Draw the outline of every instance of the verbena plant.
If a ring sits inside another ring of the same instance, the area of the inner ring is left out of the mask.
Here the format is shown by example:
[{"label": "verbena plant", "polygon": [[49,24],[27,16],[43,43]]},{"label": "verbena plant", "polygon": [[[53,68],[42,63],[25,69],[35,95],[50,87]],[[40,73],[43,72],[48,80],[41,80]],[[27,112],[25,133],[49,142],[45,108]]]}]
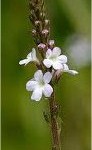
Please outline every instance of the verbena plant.
[{"label": "verbena plant", "polygon": [[[42,0],[30,0],[29,2],[30,14],[29,18],[33,26],[32,33],[34,41],[36,45],[36,48],[32,48],[32,51],[27,55],[26,59],[21,60],[19,63],[21,65],[26,65],[31,62],[33,62],[35,66],[36,64],[37,69],[35,73],[34,72],[34,77],[29,81],[27,82],[26,87],[27,91],[31,91],[32,92],[31,99],[36,101],[40,101],[41,100],[43,96],[49,99],[49,110],[50,117],[48,117],[48,114],[44,113],[44,116],[47,121],[49,121],[52,133],[52,150],[61,150],[60,138],[60,134],[61,130],[60,126],[58,122],[58,109],[59,109],[55,96],[55,87],[59,81],[61,76],[64,72],[67,72],[73,75],[79,74],[78,73],[78,72],[74,70],[69,69],[68,65],[67,64],[67,58],[65,55],[61,54],[61,50],[58,46],[57,48],[53,39],[52,41],[50,38],[50,19],[49,21],[46,17],[46,14],[44,8],[44,1]],[[42,57],[38,58],[37,54],[40,54],[41,56]]]}]

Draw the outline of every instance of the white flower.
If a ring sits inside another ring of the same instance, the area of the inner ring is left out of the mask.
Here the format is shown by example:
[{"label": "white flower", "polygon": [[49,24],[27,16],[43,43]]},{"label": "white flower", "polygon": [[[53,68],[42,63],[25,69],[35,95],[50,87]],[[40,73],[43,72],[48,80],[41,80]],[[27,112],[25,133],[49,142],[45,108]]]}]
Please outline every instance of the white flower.
[{"label": "white flower", "polygon": [[34,74],[34,78],[32,80],[28,81],[26,85],[26,89],[29,91],[33,91],[31,98],[33,100],[39,101],[42,97],[43,94],[45,97],[50,97],[53,91],[53,89],[50,84],[49,84],[52,78],[52,74],[50,72],[46,72],[43,76],[43,74],[41,70],[40,70],[36,71],[36,73]]},{"label": "white flower", "polygon": [[33,51],[28,54],[26,59],[20,61],[19,64],[22,65],[26,65],[30,62],[36,61],[35,62],[39,63],[39,61],[36,56],[36,50],[34,48],[31,50]]},{"label": "white flower", "polygon": [[43,62],[46,67],[49,68],[52,66],[55,70],[59,70],[61,72],[67,72],[73,75],[79,74],[78,73],[78,72],[74,70],[70,70],[67,64],[66,65],[67,61],[67,57],[64,55],[60,55],[61,53],[61,49],[57,47],[53,48],[53,50],[49,49],[47,50],[46,55],[46,60],[45,58]]},{"label": "white flower", "polygon": [[52,49],[54,50],[49,49],[47,50],[46,55],[46,60],[45,58],[43,62],[46,67],[49,68],[52,66],[55,70],[62,69],[63,69],[63,64],[67,63],[67,57],[64,55],[60,55],[61,53],[61,49],[59,47],[55,47],[55,48]]}]

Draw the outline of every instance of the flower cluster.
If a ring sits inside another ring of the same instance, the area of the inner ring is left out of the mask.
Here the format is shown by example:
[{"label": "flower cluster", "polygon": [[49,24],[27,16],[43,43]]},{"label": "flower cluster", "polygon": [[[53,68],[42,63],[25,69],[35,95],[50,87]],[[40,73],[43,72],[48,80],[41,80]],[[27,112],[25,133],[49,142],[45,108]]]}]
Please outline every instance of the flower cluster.
[{"label": "flower cluster", "polygon": [[[47,48],[46,45],[41,43],[38,46],[38,50],[39,48],[43,50],[44,56],[43,60],[41,61],[37,58],[36,54],[36,50],[34,48],[31,50],[33,51],[28,54],[26,59],[20,61],[19,64],[22,65],[26,65],[30,62],[35,62],[38,67],[38,70],[35,72],[34,77],[34,78],[27,82],[26,87],[27,91],[32,91],[31,99],[34,100],[38,101],[42,98],[43,94],[45,97],[50,97],[53,91],[52,85],[53,79],[54,78],[55,80],[56,73],[58,77],[59,76],[64,72],[67,72],[73,75],[79,74],[78,73],[78,72],[74,70],[69,69],[68,65],[67,64],[67,58],[66,56],[61,54],[61,49],[58,47],[52,46],[54,45],[54,41],[52,40],[49,41],[49,45]],[[42,69],[39,70],[39,66],[42,66]]]}]

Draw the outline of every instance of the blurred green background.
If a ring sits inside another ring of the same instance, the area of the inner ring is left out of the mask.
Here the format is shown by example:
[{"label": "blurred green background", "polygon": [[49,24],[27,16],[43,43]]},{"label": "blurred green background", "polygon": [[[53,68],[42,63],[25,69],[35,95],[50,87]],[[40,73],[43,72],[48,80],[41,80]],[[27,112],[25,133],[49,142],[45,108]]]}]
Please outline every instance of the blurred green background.
[{"label": "blurred green background", "polygon": [[[43,112],[48,106],[48,100],[42,100],[39,102],[31,101],[29,92],[26,91],[25,86],[26,82],[32,77],[36,69],[31,63],[27,67],[19,66],[18,62],[25,57],[34,46],[33,40],[31,34],[31,28],[30,22],[28,16],[29,12],[28,7],[28,0],[2,0],[2,10],[1,14],[2,20],[2,53],[1,51],[2,59],[2,150],[51,150],[51,139],[50,130],[48,125],[45,121],[43,117]],[[57,88],[56,89],[56,93],[58,102],[61,106],[61,111],[60,115],[63,121],[61,126],[62,126],[61,138],[62,146],[62,150],[91,150],[90,143],[90,96],[91,92],[90,83],[90,34],[90,0],[45,0],[46,7],[47,13],[51,21],[51,37],[56,41],[56,45],[62,48],[63,54],[68,54],[68,62],[70,67],[78,71],[80,75],[72,76],[65,73],[62,77]]]}]

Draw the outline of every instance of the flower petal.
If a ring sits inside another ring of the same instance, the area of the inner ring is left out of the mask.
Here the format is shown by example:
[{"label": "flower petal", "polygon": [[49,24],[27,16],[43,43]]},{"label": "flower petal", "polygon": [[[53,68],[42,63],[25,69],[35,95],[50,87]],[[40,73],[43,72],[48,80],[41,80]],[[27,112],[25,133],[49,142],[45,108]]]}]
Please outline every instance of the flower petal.
[{"label": "flower petal", "polygon": [[33,61],[29,58],[27,59],[22,60],[18,63],[21,65],[24,65],[22,64],[26,65],[30,62]]},{"label": "flower petal", "polygon": [[22,60],[18,63],[21,65],[26,64],[27,63],[27,59],[23,59],[25,60]]},{"label": "flower petal", "polygon": [[36,56],[36,51],[34,47],[32,50],[32,52],[30,52],[27,56],[27,58],[31,60],[32,61],[34,61],[39,62],[39,61]]},{"label": "flower petal", "polygon": [[28,91],[32,91],[36,88],[37,84],[37,83],[38,82],[34,81],[31,80],[27,82],[26,87],[27,92]]},{"label": "flower petal", "polygon": [[46,53],[46,58],[49,58],[52,54],[52,50],[50,49],[48,49]]},{"label": "flower petal", "polygon": [[62,69],[63,69],[63,64],[59,63],[61,62],[55,61],[57,62],[53,63],[53,67],[55,70]]},{"label": "flower petal", "polygon": [[27,56],[27,58],[31,58],[32,60],[32,52],[30,52]]},{"label": "flower petal", "polygon": [[37,60],[36,53],[36,52],[35,48],[33,48],[31,53],[32,57],[32,60]]},{"label": "flower petal", "polygon": [[44,59],[43,64],[48,68],[50,68],[52,64],[52,61],[48,59]]},{"label": "flower petal", "polygon": [[43,74],[41,70],[37,70],[39,71],[36,71],[34,75],[34,79],[39,82],[43,80]]},{"label": "flower petal", "polygon": [[31,98],[32,100],[39,101],[42,97],[42,89],[40,89],[36,88],[33,92]]},{"label": "flower petal", "polygon": [[49,83],[51,81],[52,75],[50,72],[46,72],[43,77],[43,79],[45,83]]},{"label": "flower petal", "polygon": [[64,64],[63,65],[63,71],[68,71],[69,69],[68,65]]},{"label": "flower petal", "polygon": [[46,97],[50,97],[53,91],[53,87],[52,89],[51,85],[47,84],[44,86],[43,93]]},{"label": "flower petal", "polygon": [[64,63],[62,64],[67,63],[67,57],[64,55],[60,55],[58,58],[58,61],[59,59],[60,63]]},{"label": "flower petal", "polygon": [[78,72],[74,70],[68,70],[67,72],[73,75],[79,74],[78,73]]},{"label": "flower petal", "polygon": [[53,55],[57,56],[56,57],[60,55],[61,53],[61,49],[59,47],[55,47],[54,49],[53,47]]}]

